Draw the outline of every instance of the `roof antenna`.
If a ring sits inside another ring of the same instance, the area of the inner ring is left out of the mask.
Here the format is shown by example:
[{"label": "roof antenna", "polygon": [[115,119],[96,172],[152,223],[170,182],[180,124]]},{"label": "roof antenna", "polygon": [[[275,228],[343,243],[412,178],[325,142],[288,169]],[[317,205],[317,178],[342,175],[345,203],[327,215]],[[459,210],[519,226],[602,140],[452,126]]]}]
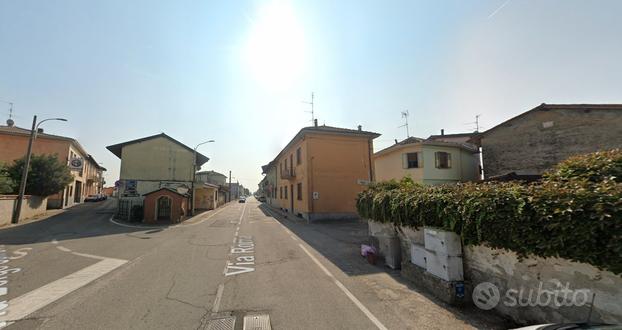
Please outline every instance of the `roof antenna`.
[{"label": "roof antenna", "polygon": [[407,137],[408,138],[410,137],[409,132],[409,127],[408,122],[409,112],[407,109],[406,111],[402,111],[401,114],[402,118],[406,119],[405,120],[405,122],[403,125],[399,126],[397,128],[406,127]]},{"label": "roof antenna", "polygon": [[9,104],[9,117],[6,122],[8,124],[6,125],[10,127],[14,126],[14,121],[12,118],[13,107],[13,103],[12,102],[4,101],[0,100],[2,102]]},{"label": "roof antenna", "polygon": [[314,94],[312,91],[311,96],[311,100],[310,102],[304,101],[302,101],[303,103],[311,105],[311,111],[306,111],[307,113],[311,113],[311,122],[313,123],[315,122],[314,111]]},{"label": "roof antenna", "polygon": [[485,127],[481,127],[479,123],[479,119],[481,116],[481,114],[479,114],[475,116],[475,122],[466,123],[465,125],[475,125],[475,133],[479,133],[480,129]]}]

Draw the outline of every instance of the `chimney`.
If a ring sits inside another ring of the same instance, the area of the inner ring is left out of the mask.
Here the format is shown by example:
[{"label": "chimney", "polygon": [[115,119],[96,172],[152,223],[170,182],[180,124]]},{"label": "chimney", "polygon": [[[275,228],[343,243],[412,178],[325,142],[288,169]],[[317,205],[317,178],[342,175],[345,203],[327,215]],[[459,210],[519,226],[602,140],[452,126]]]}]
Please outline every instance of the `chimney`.
[{"label": "chimney", "polygon": [[44,133],[44,132],[43,128],[38,128],[37,131],[37,133],[42,134],[40,133]]},{"label": "chimney", "polygon": [[317,119],[314,119],[314,126],[317,127],[318,126],[318,122]]},{"label": "chimney", "polygon": [[362,131],[362,125],[358,125],[358,131]]},{"label": "chimney", "polygon": [[444,129],[441,129],[441,136],[444,136]]},{"label": "chimney", "polygon": [[394,139],[396,145],[397,143],[398,145],[398,140],[396,139]]}]

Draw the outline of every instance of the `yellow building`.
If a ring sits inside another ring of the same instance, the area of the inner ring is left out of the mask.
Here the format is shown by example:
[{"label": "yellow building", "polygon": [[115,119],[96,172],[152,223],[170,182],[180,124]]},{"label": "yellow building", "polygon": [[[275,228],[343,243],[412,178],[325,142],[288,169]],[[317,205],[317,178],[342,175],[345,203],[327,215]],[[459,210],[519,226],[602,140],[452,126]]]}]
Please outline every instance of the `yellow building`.
[{"label": "yellow building", "polygon": [[436,184],[453,183],[467,181],[474,181],[479,179],[479,152],[476,146],[465,143],[449,142],[411,137],[403,141],[397,143],[374,154],[373,159],[376,181],[387,181],[392,179],[399,180],[407,176],[411,177],[415,182],[432,185]]},{"label": "yellow building", "polygon": [[376,133],[363,131],[359,125],[358,130],[323,126],[318,126],[316,121],[315,126],[302,128],[272,162],[263,168],[264,172],[276,171],[276,183],[273,188],[274,196],[272,205],[309,220],[356,218],[355,200],[358,193],[365,189],[365,185],[373,179],[373,169],[371,165],[371,159],[373,151],[373,139],[381,135]]}]

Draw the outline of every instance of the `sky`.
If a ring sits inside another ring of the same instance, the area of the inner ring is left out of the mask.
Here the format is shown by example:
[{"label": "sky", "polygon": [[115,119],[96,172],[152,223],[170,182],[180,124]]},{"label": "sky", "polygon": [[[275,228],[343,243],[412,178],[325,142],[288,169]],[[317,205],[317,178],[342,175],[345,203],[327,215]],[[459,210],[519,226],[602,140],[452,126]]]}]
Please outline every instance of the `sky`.
[{"label": "sky", "polygon": [[315,115],[320,124],[368,130],[383,134],[373,142],[376,151],[407,137],[401,112],[408,110],[410,136],[426,137],[440,132],[457,133],[474,131],[475,115],[480,115],[481,131],[543,103],[622,103],[622,0],[524,0],[388,1],[346,0],[290,1],[286,0],[248,1],[154,1],[0,0],[0,101],[0,118],[8,119],[9,102],[13,102],[13,118],[19,127],[30,127],[32,116],[68,118],[68,122],[47,122],[41,126],[48,133],[74,137],[107,169],[106,180],[110,185],[118,179],[120,162],[105,146],[164,132],[191,147],[210,139],[217,141],[199,147],[199,151],[212,159],[202,168],[227,173],[231,169],[233,178],[254,191],[262,177],[260,166],[269,163],[302,127],[312,125],[309,102],[311,92],[315,92]]}]

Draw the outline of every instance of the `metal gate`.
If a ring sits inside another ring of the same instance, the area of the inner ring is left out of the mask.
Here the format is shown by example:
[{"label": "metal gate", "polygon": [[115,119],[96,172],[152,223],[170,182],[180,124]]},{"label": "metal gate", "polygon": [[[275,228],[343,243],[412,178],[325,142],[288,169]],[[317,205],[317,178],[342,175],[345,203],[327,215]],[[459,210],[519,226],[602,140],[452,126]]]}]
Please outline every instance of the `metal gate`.
[{"label": "metal gate", "polygon": [[157,216],[158,220],[170,220],[171,218],[171,198],[164,196],[162,196],[158,198],[158,211]]}]

